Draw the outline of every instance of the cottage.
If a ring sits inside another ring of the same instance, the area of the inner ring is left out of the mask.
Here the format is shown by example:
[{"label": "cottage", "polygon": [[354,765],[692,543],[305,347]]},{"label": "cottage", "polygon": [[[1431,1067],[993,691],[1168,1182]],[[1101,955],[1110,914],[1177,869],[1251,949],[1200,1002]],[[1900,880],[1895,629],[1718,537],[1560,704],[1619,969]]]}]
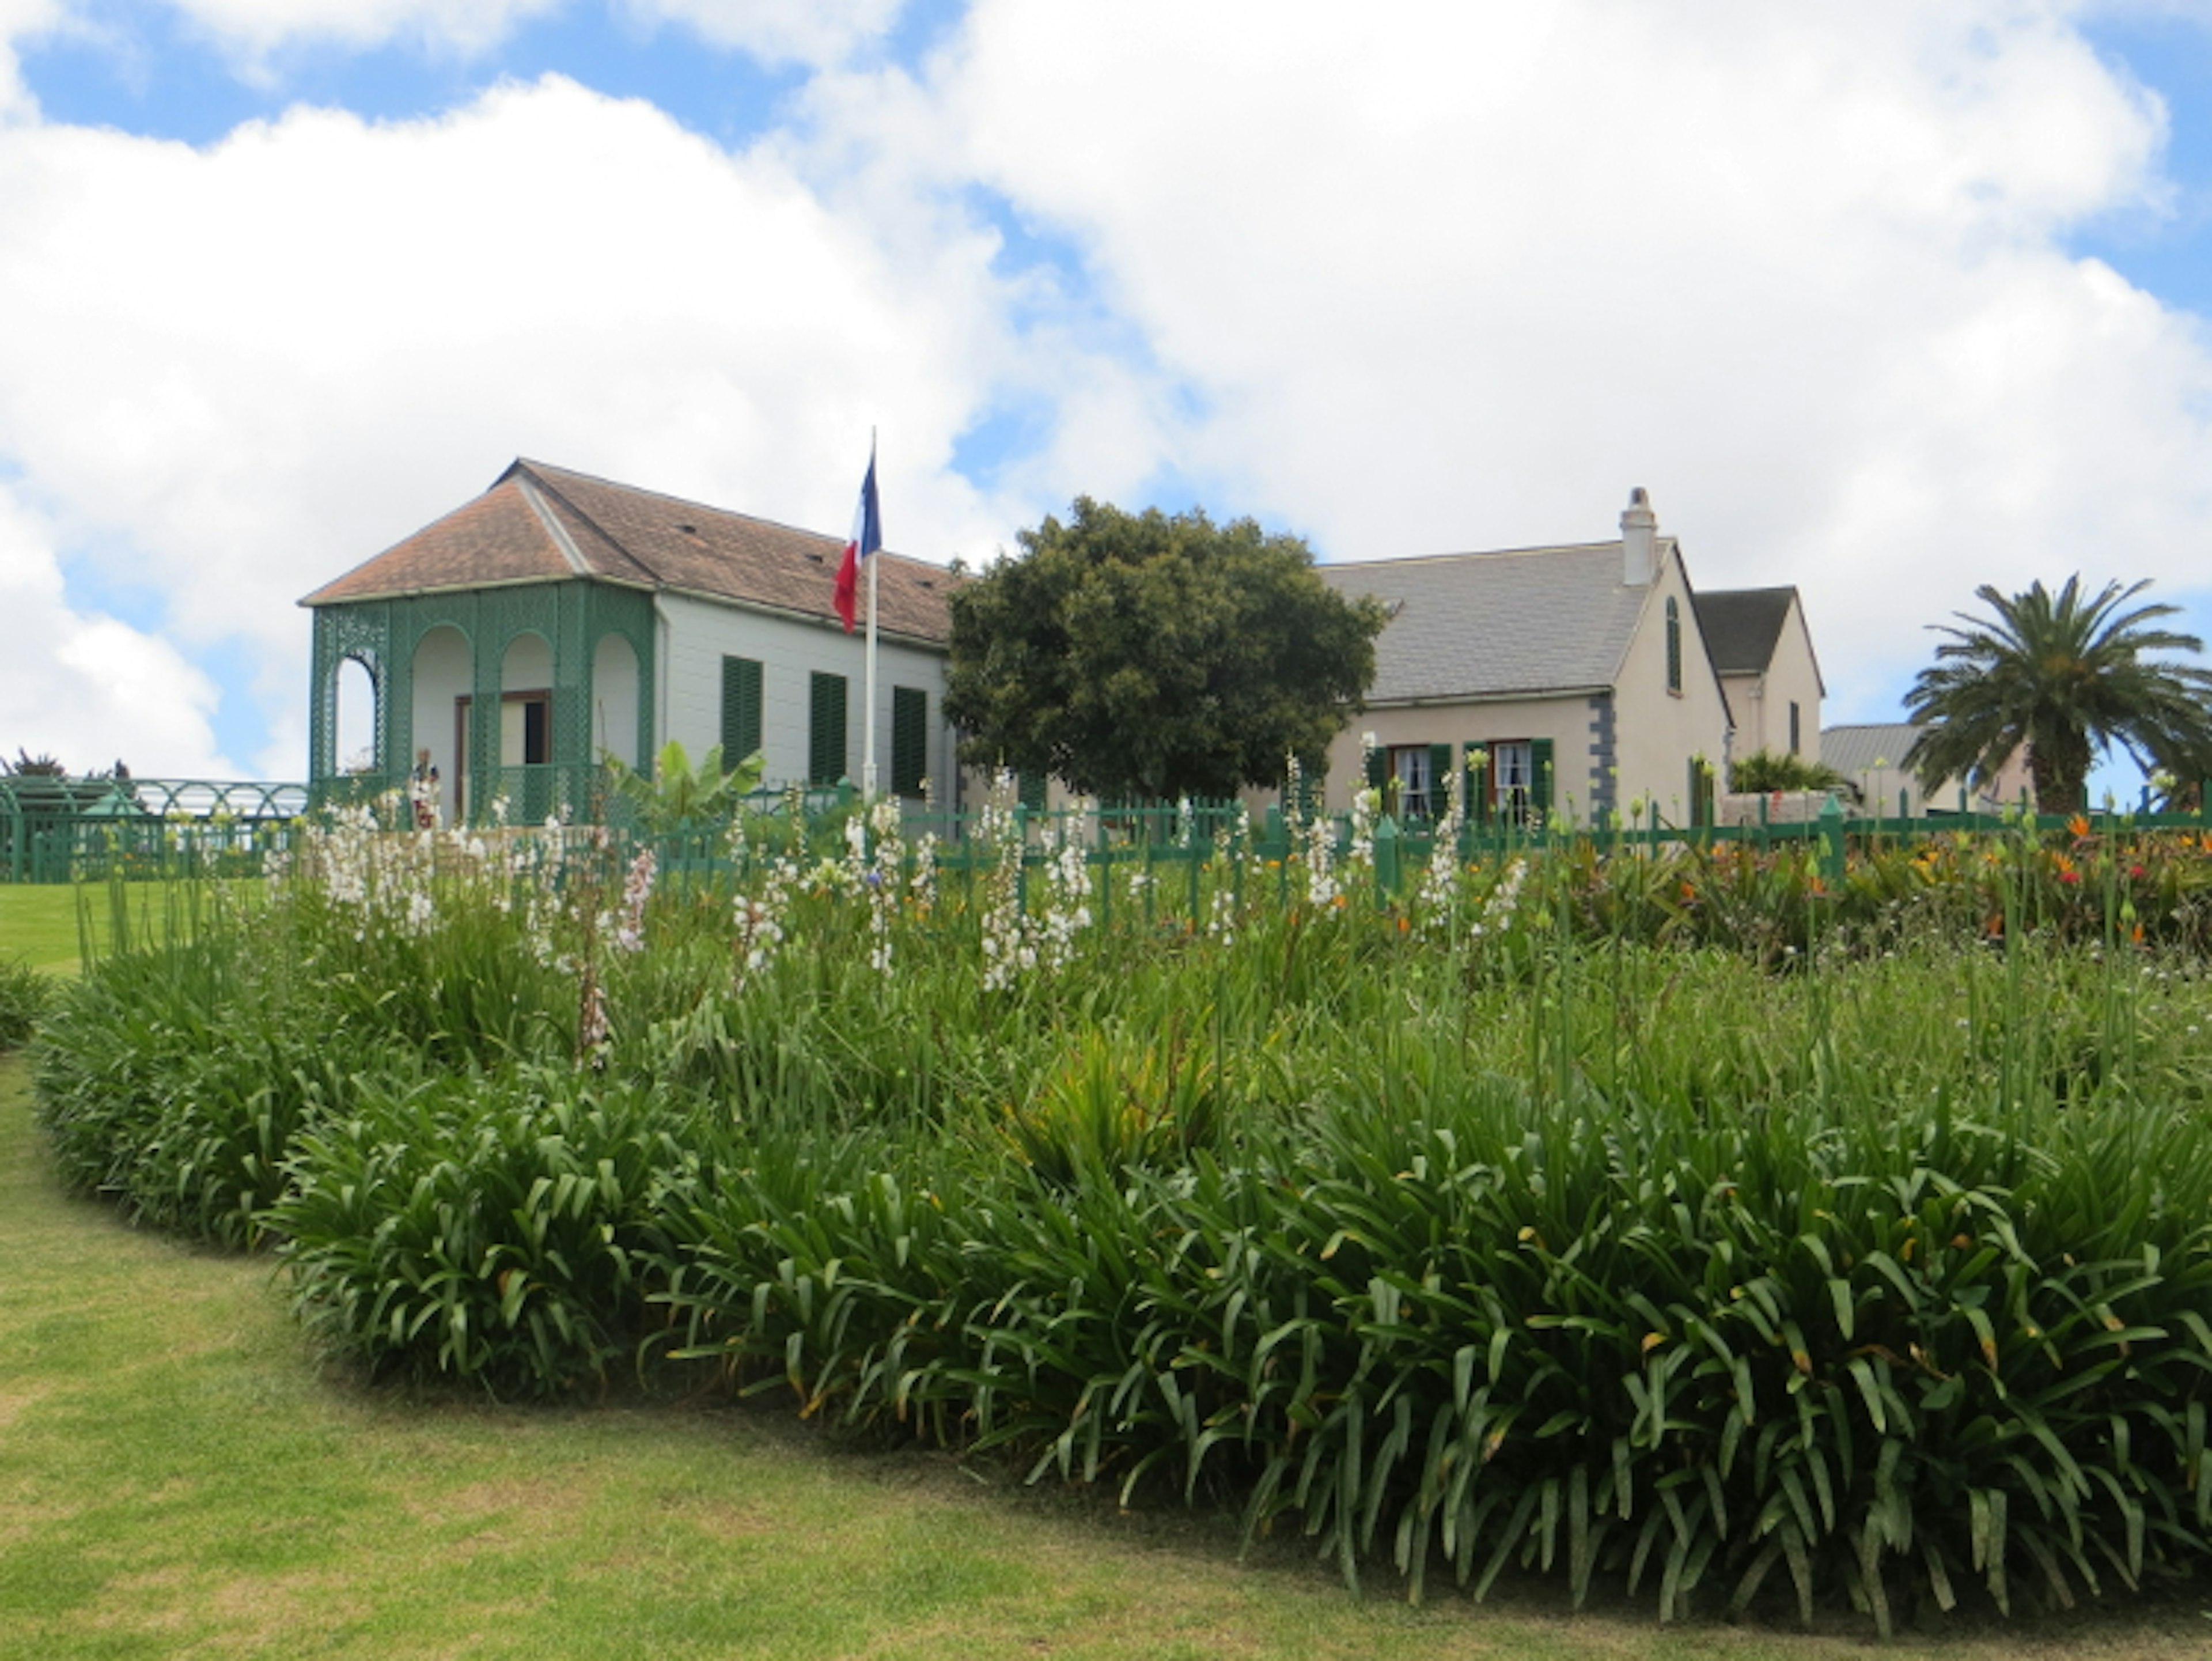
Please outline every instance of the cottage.
[{"label": "cottage", "polygon": [[866,674],[862,636],[845,632],[833,606],[841,539],[519,459],[483,495],[303,599],[314,618],[310,776],[319,783],[336,775],[338,678],[349,660],[365,670],[375,705],[371,769],[390,778],[435,776],[434,806],[450,818],[502,794],[532,818],[560,804],[583,808],[592,767],[605,752],[635,766],[673,738],[696,756],[718,741],[732,758],[763,750],[769,779],[821,785],[860,776],[864,721],[872,721],[891,791],[917,795],[926,778],[951,777],[953,739],[941,715],[950,631],[950,571],[888,552],[878,555],[878,694],[873,711],[856,709]]},{"label": "cottage", "polygon": [[1699,627],[1729,704],[1734,727],[1731,755],[1736,757],[1759,752],[1795,756],[1811,764],[1820,762],[1820,715],[1825,689],[1798,591],[1793,587],[1701,592],[1694,597]]},{"label": "cottage", "polygon": [[1683,823],[1710,816],[1715,774],[1729,751],[1730,707],[1706,645],[1680,545],[1661,533],[1646,492],[1633,491],[1618,541],[1318,566],[1319,574],[1347,595],[1374,594],[1391,607],[1364,716],[1332,745],[1328,767],[1332,806],[1340,806],[1364,779],[1393,782],[1403,811],[1417,818],[1438,812],[1458,777],[1469,779],[1469,816],[1521,820],[1532,814],[1619,815],[1641,799]]}]

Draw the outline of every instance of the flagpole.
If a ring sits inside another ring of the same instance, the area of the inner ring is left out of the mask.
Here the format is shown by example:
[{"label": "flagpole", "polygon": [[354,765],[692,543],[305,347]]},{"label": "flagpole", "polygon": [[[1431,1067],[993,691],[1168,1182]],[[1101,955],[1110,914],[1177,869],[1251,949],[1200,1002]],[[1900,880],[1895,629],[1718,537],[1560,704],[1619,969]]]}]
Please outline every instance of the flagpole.
[{"label": "flagpole", "polygon": [[[867,622],[864,698],[865,717],[862,789],[864,799],[872,802],[877,793],[876,748],[878,641],[877,616],[878,571],[881,551],[880,546],[867,557]],[[877,441],[875,429],[872,425],[870,477],[874,478]],[[878,484],[878,502],[881,498]]]}]

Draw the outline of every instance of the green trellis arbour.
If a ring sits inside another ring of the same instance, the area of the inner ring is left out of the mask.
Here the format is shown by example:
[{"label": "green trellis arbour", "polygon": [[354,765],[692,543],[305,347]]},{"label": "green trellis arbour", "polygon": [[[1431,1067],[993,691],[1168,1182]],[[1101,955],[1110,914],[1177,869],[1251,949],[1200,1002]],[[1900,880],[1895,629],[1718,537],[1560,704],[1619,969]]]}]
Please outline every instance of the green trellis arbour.
[{"label": "green trellis arbour", "polygon": [[434,806],[448,821],[482,818],[501,799],[521,820],[591,806],[596,766],[605,751],[635,765],[647,763],[654,750],[655,611],[649,589],[592,577],[458,587],[314,604],[309,782],[324,797],[348,781],[338,752],[340,674],[349,661],[364,671],[374,710],[366,779],[376,790],[404,785],[425,760],[437,773]]}]

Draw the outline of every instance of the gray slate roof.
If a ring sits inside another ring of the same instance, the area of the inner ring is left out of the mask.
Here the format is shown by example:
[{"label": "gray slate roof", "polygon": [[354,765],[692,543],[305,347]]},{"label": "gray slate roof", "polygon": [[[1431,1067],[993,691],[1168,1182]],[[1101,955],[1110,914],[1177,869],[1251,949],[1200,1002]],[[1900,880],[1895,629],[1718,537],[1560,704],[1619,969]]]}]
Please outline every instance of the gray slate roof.
[{"label": "gray slate roof", "polygon": [[1794,587],[1703,592],[1694,596],[1699,625],[1716,672],[1723,675],[1758,674],[1767,671],[1796,590]]},{"label": "gray slate roof", "polygon": [[1919,733],[1919,726],[1908,722],[1832,726],[1823,728],[1820,736],[1820,762],[1850,776],[1872,770],[1880,764],[1903,775],[1905,757]]},{"label": "gray slate roof", "polygon": [[[1623,583],[1623,545],[1618,542],[1319,565],[1317,573],[1345,595],[1374,594],[1396,610],[1376,643],[1376,677],[1367,695],[1369,703],[1535,695],[1611,686],[1617,681],[1638,616],[1653,590]],[[1674,557],[1674,540],[1662,536],[1657,547],[1662,563]]]}]

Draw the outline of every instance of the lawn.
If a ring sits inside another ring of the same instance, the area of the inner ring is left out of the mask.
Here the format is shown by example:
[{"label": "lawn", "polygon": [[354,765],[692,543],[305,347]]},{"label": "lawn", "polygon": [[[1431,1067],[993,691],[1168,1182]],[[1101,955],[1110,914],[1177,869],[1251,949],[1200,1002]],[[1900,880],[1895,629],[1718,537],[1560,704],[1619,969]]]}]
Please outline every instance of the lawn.
[{"label": "lawn", "polygon": [[[317,1365],[284,1308],[264,1259],[212,1255],[121,1225],[108,1208],[58,1195],[30,1118],[26,1066],[0,1061],[0,1654],[21,1657],[351,1654],[386,1656],[1410,1656],[1833,1658],[1864,1651],[1856,1622],[1810,1637],[1753,1628],[1653,1626],[1647,1605],[1570,1617],[1555,1588],[1510,1588],[1480,1608],[1447,1594],[1416,1610],[1384,1595],[1353,1599],[1324,1567],[1285,1546],[1240,1565],[1228,1525],[1175,1510],[1126,1516],[938,1456],[840,1451],[779,1412],[622,1402],[580,1410],[525,1410],[365,1390]],[[2203,1654],[2212,1599],[2167,1596],[2148,1608],[1884,1652],[1974,1660],[2025,1652],[2139,1658]]]},{"label": "lawn", "polygon": [[[0,963],[20,959],[46,973],[74,973],[78,969],[81,948],[80,901],[96,946],[103,949],[113,936],[113,897],[106,886],[79,887],[68,885],[0,884]],[[176,891],[176,885],[155,882],[125,884],[121,894],[133,917],[133,932],[143,932]]]}]

